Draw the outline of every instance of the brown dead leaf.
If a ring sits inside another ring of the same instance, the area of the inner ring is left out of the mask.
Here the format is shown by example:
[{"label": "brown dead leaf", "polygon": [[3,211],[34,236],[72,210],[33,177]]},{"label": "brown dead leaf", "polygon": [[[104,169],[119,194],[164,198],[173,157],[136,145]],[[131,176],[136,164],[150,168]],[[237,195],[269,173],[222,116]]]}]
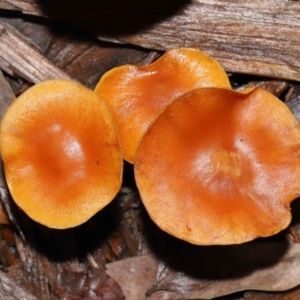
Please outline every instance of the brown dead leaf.
[{"label": "brown dead leaf", "polygon": [[[75,270],[65,265],[51,263],[47,268],[47,274],[49,277],[50,284],[53,291],[60,299],[69,300],[83,300],[87,299],[92,300],[121,300],[125,298],[119,285],[105,271],[93,267],[89,267],[85,270]],[[57,272],[52,272],[55,267]]]},{"label": "brown dead leaf", "polygon": [[154,255],[136,257],[112,263],[107,265],[108,272],[121,286],[127,299],[133,300],[150,299],[154,300],[163,299],[211,299],[239,291],[253,289],[253,290],[280,291],[291,289],[300,283],[300,245],[281,242],[271,242],[265,243],[253,242],[240,245],[212,247],[202,247],[190,246],[186,250],[171,255],[162,260],[157,259]]},{"label": "brown dead leaf", "polygon": [[151,286],[155,280],[156,273],[158,268],[158,260],[152,255],[147,255],[143,256],[138,256],[107,264],[107,270],[108,274],[114,278],[120,285],[123,291],[126,300],[141,300],[146,299],[146,292]]},{"label": "brown dead leaf", "polygon": [[300,291],[299,287],[297,288],[295,288],[283,293],[267,292],[249,291],[245,292],[243,300],[299,300],[300,298]]}]

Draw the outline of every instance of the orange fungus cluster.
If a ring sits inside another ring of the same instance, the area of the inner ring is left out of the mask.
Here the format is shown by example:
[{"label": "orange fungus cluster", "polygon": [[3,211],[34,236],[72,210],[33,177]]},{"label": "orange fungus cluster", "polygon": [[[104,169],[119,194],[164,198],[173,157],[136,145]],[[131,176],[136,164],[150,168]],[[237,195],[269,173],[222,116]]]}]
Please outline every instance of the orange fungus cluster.
[{"label": "orange fungus cluster", "polygon": [[94,92],[75,82],[60,80],[52,80],[35,85],[15,100],[3,118],[0,129],[0,144],[6,178],[11,194],[17,205],[36,221],[52,228],[69,228],[83,223],[114,199],[121,186],[123,158],[133,164],[136,183],[143,203],[153,221],[163,230],[176,237],[197,245],[234,244],[272,235],[287,227],[291,219],[289,204],[300,195],[300,128],[294,116],[280,100],[262,88],[255,88],[242,92],[232,90],[226,73],[216,61],[205,53],[195,49],[178,48],[168,51],[153,63],[147,66],[124,65],[109,71],[101,78]]}]

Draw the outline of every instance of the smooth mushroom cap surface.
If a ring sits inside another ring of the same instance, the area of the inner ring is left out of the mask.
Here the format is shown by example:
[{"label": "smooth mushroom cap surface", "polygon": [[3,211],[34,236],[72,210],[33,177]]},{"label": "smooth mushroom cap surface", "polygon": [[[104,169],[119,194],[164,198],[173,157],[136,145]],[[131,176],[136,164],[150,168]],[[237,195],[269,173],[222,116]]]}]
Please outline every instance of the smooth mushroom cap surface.
[{"label": "smooth mushroom cap surface", "polygon": [[0,145],[6,178],[11,195],[18,206],[32,219],[51,228],[63,229],[79,225],[87,220],[100,210],[112,200],[120,189],[123,165],[118,134],[111,111],[105,102],[92,91],[78,83],[64,80],[50,80],[36,85],[29,89],[14,101],[4,116],[0,128]]},{"label": "smooth mushroom cap surface", "polygon": [[205,53],[196,49],[184,48],[179,48],[168,51],[152,64],[145,66],[124,65],[113,69],[104,74],[95,88],[95,92],[101,96],[109,105],[112,109],[119,130],[124,159],[133,164],[137,148],[143,136],[151,124],[167,105],[180,96],[197,88],[206,87],[214,87],[231,88],[227,74],[225,72],[218,62]]},{"label": "smooth mushroom cap surface", "polygon": [[134,167],[136,182],[143,202],[152,220],[163,230],[176,237],[194,244],[203,245],[215,245],[236,244],[275,234],[288,226],[291,216],[289,203],[300,195],[300,127],[292,114],[280,100],[262,88],[258,88],[247,94],[238,93],[230,90],[213,88],[204,88],[192,92],[181,97],[170,104],[151,126],[141,142]]}]

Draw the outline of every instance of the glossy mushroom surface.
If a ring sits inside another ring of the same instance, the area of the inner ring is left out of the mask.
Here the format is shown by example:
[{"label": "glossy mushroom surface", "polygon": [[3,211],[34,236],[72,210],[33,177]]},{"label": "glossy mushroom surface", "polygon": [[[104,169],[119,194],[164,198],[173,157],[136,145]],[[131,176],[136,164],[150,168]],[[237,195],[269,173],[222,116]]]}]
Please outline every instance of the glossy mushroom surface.
[{"label": "glossy mushroom surface", "polygon": [[51,80],[36,85],[29,89],[13,102],[6,113],[1,123],[0,132],[0,144],[6,178],[10,192],[17,205],[34,220],[48,227],[62,229],[76,226],[84,222],[110,202],[118,192],[121,184],[122,168],[122,157],[120,149],[118,133],[110,109],[102,99],[92,91],[75,82],[62,80]]},{"label": "glossy mushroom surface", "polygon": [[205,245],[237,244],[257,238],[273,235],[287,227],[291,219],[289,203],[300,195],[300,127],[292,114],[282,102],[265,90],[258,88],[247,94],[243,94],[229,90],[212,88],[204,88],[192,92],[181,97],[168,106],[150,127],[139,147],[134,168],[137,185],[143,202],[152,220],[162,229],[170,234],[194,244]]},{"label": "glossy mushroom surface", "polygon": [[206,87],[215,87],[230,88],[230,84],[227,75],[218,62],[205,53],[195,49],[185,48],[179,48],[168,51],[156,61],[150,65],[146,66],[125,65],[111,70],[103,75],[94,91],[101,96],[109,105],[112,109],[119,130],[124,159],[133,164],[137,148],[143,136],[151,124],[167,105],[180,96],[197,88]]}]

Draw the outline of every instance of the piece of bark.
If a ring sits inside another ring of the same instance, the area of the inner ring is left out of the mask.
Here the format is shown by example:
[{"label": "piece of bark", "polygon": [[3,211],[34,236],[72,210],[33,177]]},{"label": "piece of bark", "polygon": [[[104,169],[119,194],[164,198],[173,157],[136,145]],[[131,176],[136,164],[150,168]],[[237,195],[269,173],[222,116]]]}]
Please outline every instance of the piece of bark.
[{"label": "piece of bark", "polygon": [[27,242],[16,236],[16,244],[18,252],[21,262],[17,278],[14,279],[19,283],[20,287],[21,286],[34,295],[38,296],[39,300],[49,300],[51,299],[48,280],[45,275],[42,264],[41,259],[41,255]]},{"label": "piece of bark", "polygon": [[10,300],[38,300],[38,298],[37,298],[24,289],[17,285],[15,281],[11,279],[4,273],[0,271],[0,297],[1,299]]},{"label": "piece of bark", "polygon": [[219,61],[227,71],[261,75],[296,80],[300,80],[300,62],[299,58],[300,40],[300,1],[269,0],[253,1],[246,1],[236,0],[225,3],[221,0],[151,1],[142,2],[133,0],[127,1],[113,0],[102,4],[96,1],[80,2],[73,6],[73,1],[47,1],[29,0],[25,1],[7,0],[0,0],[0,8],[18,10],[24,13],[46,16],[58,17],[97,34],[100,39],[120,43],[128,43],[138,45],[146,48],[164,50],[176,47],[194,47],[199,48],[207,52]]},{"label": "piece of bark", "polygon": [[[5,78],[4,78],[2,73],[0,70],[0,91],[1,89],[0,98],[0,121],[9,106],[13,101],[15,98],[15,96],[9,84]],[[3,167],[3,163],[1,157],[0,158],[0,186],[2,187],[6,187],[5,175],[4,174]],[[6,219],[6,214],[3,210],[1,205],[0,208],[0,223],[6,224],[4,222]]]},{"label": "piece of bark", "polygon": [[108,273],[120,284],[127,299],[147,299],[157,300],[162,299],[211,299],[239,291],[252,289],[256,290],[275,291],[287,290],[296,286],[300,283],[299,277],[300,271],[299,261],[300,253],[300,245],[276,242],[260,243],[256,242],[233,246],[221,247],[194,247],[192,251],[184,254],[168,256],[162,261],[151,255],[141,256],[107,264]]},{"label": "piece of bark", "polygon": [[26,38],[10,25],[0,21],[0,67],[10,75],[17,75],[33,83],[37,83],[49,79],[71,79],[71,77],[66,74],[47,60],[38,50],[31,46]]},{"label": "piece of bark", "polygon": [[25,37],[29,40],[31,45],[33,45],[42,53],[44,53],[48,47],[53,37],[53,26],[57,20],[52,20],[47,18],[37,17],[32,18],[28,16],[26,18],[19,14],[14,14],[11,12],[5,12],[0,15],[0,21],[6,23],[4,24],[9,24],[13,27]]},{"label": "piece of bark", "polygon": [[0,118],[1,120],[3,116],[9,106],[13,101],[15,98],[15,96],[9,84],[5,78],[4,78],[2,73],[0,70],[0,88],[1,92],[0,97]]}]

